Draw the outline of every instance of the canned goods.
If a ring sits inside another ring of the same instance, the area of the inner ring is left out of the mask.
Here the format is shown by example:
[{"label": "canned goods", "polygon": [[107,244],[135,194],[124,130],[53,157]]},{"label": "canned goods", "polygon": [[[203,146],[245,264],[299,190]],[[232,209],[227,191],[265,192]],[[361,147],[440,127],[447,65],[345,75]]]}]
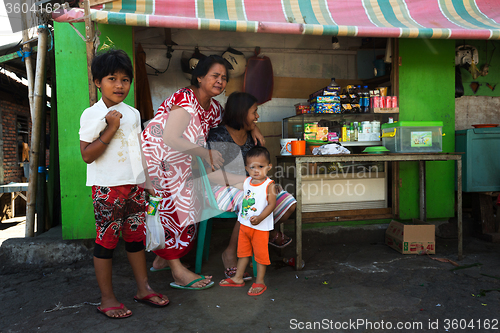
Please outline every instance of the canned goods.
[{"label": "canned goods", "polygon": [[392,107],[394,108],[398,107],[398,101],[397,96],[392,96]]},{"label": "canned goods", "polygon": [[373,108],[380,108],[381,106],[381,97],[379,96],[373,96],[372,99],[373,97],[373,102],[372,104]]},{"label": "canned goods", "polygon": [[380,99],[380,108],[386,108],[387,106],[386,100],[385,96],[381,96],[379,97]]},{"label": "canned goods", "polygon": [[392,96],[386,96],[384,97],[386,101],[386,106],[384,107],[388,108],[392,108]]}]

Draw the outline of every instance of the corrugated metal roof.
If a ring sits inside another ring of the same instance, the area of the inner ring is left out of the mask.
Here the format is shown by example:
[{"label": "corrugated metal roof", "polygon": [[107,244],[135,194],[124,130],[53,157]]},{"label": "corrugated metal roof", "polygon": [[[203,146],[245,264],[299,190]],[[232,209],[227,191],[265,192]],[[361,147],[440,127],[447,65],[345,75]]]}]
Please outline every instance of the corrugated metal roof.
[{"label": "corrugated metal roof", "polygon": [[[500,0],[494,0],[118,0],[92,9],[92,20],[101,23],[123,25],[247,32],[347,36],[370,37],[466,39],[500,39]],[[69,12],[53,14],[54,19],[61,22],[83,17],[83,10],[74,9]]]}]

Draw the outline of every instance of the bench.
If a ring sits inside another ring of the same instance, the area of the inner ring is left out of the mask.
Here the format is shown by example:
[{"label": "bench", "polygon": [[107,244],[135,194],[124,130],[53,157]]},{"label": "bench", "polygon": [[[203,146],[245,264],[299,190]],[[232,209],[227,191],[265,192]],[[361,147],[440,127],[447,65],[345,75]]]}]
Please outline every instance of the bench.
[{"label": "bench", "polygon": [[28,190],[28,183],[12,183],[4,185],[0,185],[0,197],[2,197],[4,193],[11,193],[11,208],[12,218],[15,217],[15,200],[18,196],[22,198],[27,202],[27,197],[21,192],[24,192]]}]

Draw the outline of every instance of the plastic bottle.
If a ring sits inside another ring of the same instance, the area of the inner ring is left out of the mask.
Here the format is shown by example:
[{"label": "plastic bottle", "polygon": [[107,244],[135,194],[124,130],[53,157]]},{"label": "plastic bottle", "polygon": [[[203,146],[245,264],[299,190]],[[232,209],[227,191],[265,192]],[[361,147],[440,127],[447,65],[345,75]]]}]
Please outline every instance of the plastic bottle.
[{"label": "plastic bottle", "polygon": [[354,122],[354,141],[358,141],[358,132],[359,134],[358,126],[358,122]]},{"label": "plastic bottle", "polygon": [[362,95],[362,99],[360,103],[362,111],[361,112],[365,113],[369,113],[370,109],[370,93],[368,89],[368,86],[364,86],[363,88]]},{"label": "plastic bottle", "polygon": [[339,140],[343,142],[348,141],[347,138],[347,128],[345,122],[342,127],[341,140]]},{"label": "plastic bottle", "polygon": [[355,141],[354,126],[354,125],[351,121],[349,131],[349,135],[350,141]]}]

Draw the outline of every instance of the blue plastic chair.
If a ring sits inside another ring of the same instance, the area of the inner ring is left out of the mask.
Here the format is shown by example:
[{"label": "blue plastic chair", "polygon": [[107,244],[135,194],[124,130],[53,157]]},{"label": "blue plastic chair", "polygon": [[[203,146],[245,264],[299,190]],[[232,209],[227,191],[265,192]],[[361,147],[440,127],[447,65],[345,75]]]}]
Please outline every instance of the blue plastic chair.
[{"label": "blue plastic chair", "polygon": [[[201,274],[202,261],[208,261],[210,243],[213,218],[237,218],[237,212],[227,212],[219,209],[208,178],[202,159],[197,156],[197,160],[201,179],[203,183],[203,197],[202,195],[203,208],[201,214],[198,230],[198,235],[195,266],[195,274]],[[255,261],[252,257],[254,277],[257,274]],[[208,205],[205,199],[205,194],[208,199]]]}]

